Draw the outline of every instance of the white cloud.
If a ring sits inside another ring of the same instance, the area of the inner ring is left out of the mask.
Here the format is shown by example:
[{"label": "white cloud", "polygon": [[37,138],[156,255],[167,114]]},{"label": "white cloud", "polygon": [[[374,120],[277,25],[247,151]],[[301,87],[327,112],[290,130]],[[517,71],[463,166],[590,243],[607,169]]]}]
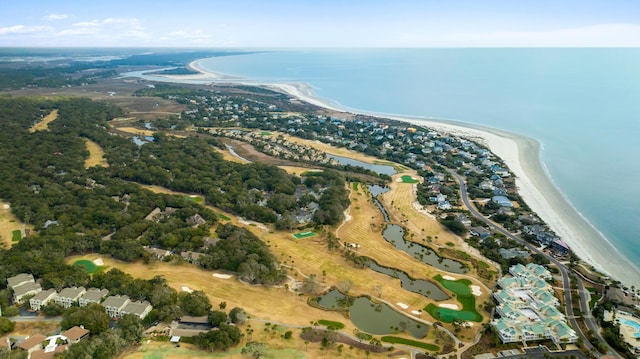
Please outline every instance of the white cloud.
[{"label": "white cloud", "polygon": [[34,26],[17,25],[9,27],[4,27],[0,28],[0,35],[19,34],[31,34],[41,32],[50,31],[54,30],[50,27],[46,26]]},{"label": "white cloud", "polygon": [[51,14],[44,16],[43,19],[50,21],[62,20],[70,18],[70,16],[66,14],[56,13],[51,13]]},{"label": "white cloud", "polygon": [[94,20],[90,21],[87,21],[75,23],[71,26],[80,27],[95,27],[100,26],[100,23],[102,23],[98,20]]},{"label": "white cloud", "polygon": [[63,29],[55,34],[60,38],[65,38],[65,42],[74,40],[85,41],[89,40],[97,45],[108,45],[119,44],[124,40],[128,42],[132,40],[138,40],[145,41],[151,37],[151,34],[147,33],[138,19],[134,18],[107,18],[105,19],[96,19],[74,23],[71,28]]}]

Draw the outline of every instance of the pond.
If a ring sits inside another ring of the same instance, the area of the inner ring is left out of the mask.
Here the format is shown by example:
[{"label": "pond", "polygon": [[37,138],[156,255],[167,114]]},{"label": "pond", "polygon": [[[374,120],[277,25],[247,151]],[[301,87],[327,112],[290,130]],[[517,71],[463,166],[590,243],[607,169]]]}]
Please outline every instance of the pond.
[{"label": "pond", "polygon": [[318,298],[318,303],[320,307],[330,310],[348,310],[353,324],[361,330],[371,334],[378,335],[392,334],[403,331],[409,332],[413,337],[418,338],[424,337],[430,328],[430,326],[405,316],[392,309],[389,305],[382,303],[376,303],[365,297],[353,297],[345,295],[335,289]]},{"label": "pond", "polygon": [[402,287],[406,290],[419,294],[434,300],[439,301],[446,300],[450,298],[443,290],[434,283],[423,279],[413,279],[406,273],[398,269],[382,266],[373,260],[369,260],[368,265],[374,271],[385,274],[391,277],[400,279]]},{"label": "pond", "polygon": [[152,142],[156,139],[152,136],[142,136],[144,137],[137,136],[133,136],[132,139],[133,142],[139,147],[149,142]]},{"label": "pond", "polygon": [[381,211],[383,215],[385,223],[390,221],[388,214],[385,209],[383,205],[381,203],[377,198],[378,195],[388,192],[390,190],[389,187],[376,185],[368,185],[368,188],[371,194],[372,194],[373,200],[376,205]]},{"label": "pond", "polygon": [[338,156],[327,154],[327,157],[331,158],[335,160],[342,165],[348,165],[361,167],[370,170],[379,174],[392,175],[397,173],[393,167],[388,165],[379,165],[367,163],[350,158]]},{"label": "pond", "polygon": [[431,249],[421,244],[410,241],[404,240],[405,231],[401,226],[393,224],[388,224],[383,232],[383,238],[388,242],[392,244],[397,248],[424,262],[425,263],[442,270],[458,274],[466,273],[468,269],[465,265],[455,260],[441,257]]},{"label": "pond", "polygon": [[369,191],[373,197],[374,198],[376,198],[378,195],[383,194],[389,191],[391,189],[390,188],[386,186],[374,185],[369,185],[367,186]]}]

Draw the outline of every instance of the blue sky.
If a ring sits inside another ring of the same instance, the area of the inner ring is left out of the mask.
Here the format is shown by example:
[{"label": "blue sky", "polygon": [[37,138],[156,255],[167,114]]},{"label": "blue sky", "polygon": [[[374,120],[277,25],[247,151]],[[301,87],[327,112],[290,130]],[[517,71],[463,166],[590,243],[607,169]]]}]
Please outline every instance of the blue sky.
[{"label": "blue sky", "polygon": [[593,47],[640,46],[640,0],[592,0],[421,0],[267,0],[227,0],[139,1],[133,0],[81,1],[69,0],[41,1],[29,0],[13,1],[3,0],[0,6],[0,46],[158,47],[395,47]]}]

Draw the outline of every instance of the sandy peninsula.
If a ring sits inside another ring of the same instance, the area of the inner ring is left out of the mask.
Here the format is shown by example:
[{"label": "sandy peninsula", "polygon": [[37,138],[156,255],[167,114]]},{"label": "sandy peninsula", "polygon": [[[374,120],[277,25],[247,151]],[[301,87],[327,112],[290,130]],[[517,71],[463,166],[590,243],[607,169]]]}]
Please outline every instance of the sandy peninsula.
[{"label": "sandy peninsula", "polygon": [[434,129],[442,132],[466,137],[482,143],[503,160],[515,175],[519,193],[530,207],[543,220],[564,240],[579,257],[613,278],[629,286],[634,285],[640,288],[640,269],[623,257],[617,249],[572,206],[551,180],[540,159],[540,144],[535,139],[484,126],[456,121],[437,119],[391,115],[344,108],[329,101],[314,96],[311,86],[301,83],[268,83],[254,82],[208,71],[200,65],[200,59],[189,63],[189,68],[201,73],[197,75],[163,75],[165,81],[200,83],[215,82],[224,82],[264,87],[288,94],[308,103],[333,110],[364,114],[397,120]]}]

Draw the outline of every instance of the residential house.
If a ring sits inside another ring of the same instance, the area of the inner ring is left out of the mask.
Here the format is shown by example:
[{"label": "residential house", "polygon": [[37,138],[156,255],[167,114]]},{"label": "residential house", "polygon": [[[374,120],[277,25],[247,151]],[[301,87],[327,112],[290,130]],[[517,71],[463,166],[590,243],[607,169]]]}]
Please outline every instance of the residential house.
[{"label": "residential house", "polygon": [[493,196],[492,198],[492,202],[497,204],[503,207],[513,207],[513,205],[509,199],[507,197],[503,196]]},{"label": "residential house", "polygon": [[79,299],[82,295],[86,293],[86,289],[83,287],[74,287],[68,288],[64,288],[58,295],[55,299],[55,302],[60,305],[64,308],[70,308],[73,304],[77,304]]},{"label": "residential house", "polygon": [[495,188],[492,182],[490,181],[484,181],[480,183],[478,187],[482,190],[492,190]]},{"label": "residential house", "polygon": [[437,209],[442,210],[448,210],[452,209],[452,205],[447,201],[442,201],[444,202],[439,202],[437,206]]},{"label": "residential house", "polygon": [[51,348],[47,348],[39,350],[33,351],[30,355],[29,359],[54,359],[56,355],[57,354],[62,353],[67,350],[68,350],[68,345],[56,345],[55,347]]},{"label": "residential house", "polygon": [[105,308],[106,311],[110,318],[117,318],[121,317],[122,311],[130,302],[129,297],[125,295],[121,296],[116,294],[115,296],[108,296],[102,304]]},{"label": "residential house", "polygon": [[129,302],[122,308],[120,312],[119,317],[123,316],[127,314],[133,314],[137,316],[141,319],[144,319],[148,313],[153,309],[151,305],[148,301],[141,302],[135,301],[137,302]]},{"label": "residential house", "polygon": [[151,247],[144,247],[144,250],[151,255],[154,259],[161,260],[170,255],[172,254],[169,250]]},{"label": "residential house", "polygon": [[23,284],[29,283],[33,283],[35,282],[34,278],[32,274],[24,273],[22,273],[15,276],[11,277],[7,279],[7,286],[12,289]]},{"label": "residential house", "polygon": [[89,330],[86,329],[82,326],[75,326],[62,333],[62,336],[66,337],[68,342],[68,343],[73,344],[77,343],[81,340],[87,338],[89,335]]},{"label": "residential house", "polygon": [[525,259],[529,257],[530,253],[528,251],[524,250],[520,250],[516,248],[512,248],[508,249],[504,248],[500,248],[499,251],[500,256],[508,260],[513,258],[517,258],[517,257]]},{"label": "residential house", "polygon": [[41,308],[51,301],[55,299],[57,295],[55,289],[51,289],[47,290],[41,291],[29,300],[29,303],[32,310],[39,311],[41,310]]},{"label": "residential house", "polygon": [[498,209],[497,213],[498,215],[513,216],[515,213],[511,207],[502,207]]},{"label": "residential house", "polygon": [[198,214],[195,214],[187,219],[186,222],[196,228],[201,225],[205,224],[206,222],[206,220]]},{"label": "residential house", "polygon": [[28,337],[22,342],[17,345],[17,347],[26,351],[29,357],[31,353],[35,352],[35,351],[43,349],[43,343],[47,337],[41,334],[35,334],[35,335]]},{"label": "residential house", "polygon": [[479,238],[484,239],[490,236],[491,234],[491,232],[486,229],[482,227],[471,227],[470,230],[470,234],[474,236],[481,237]]},{"label": "residential house", "polygon": [[463,214],[459,214],[455,219],[455,220],[460,222],[466,227],[470,227],[472,223],[470,219],[469,219]]},{"label": "residential house", "polygon": [[106,289],[89,288],[78,300],[80,307],[84,307],[90,303],[100,303],[104,297],[108,295],[109,291]]},{"label": "residential house", "polygon": [[200,257],[204,255],[204,253],[189,251],[184,251],[186,252],[181,252],[181,257],[185,260],[189,262],[194,264],[198,264],[199,262]]},{"label": "residential house", "polygon": [[35,295],[42,291],[42,289],[39,283],[32,283],[28,282],[28,283],[23,284],[13,288],[14,296],[14,302],[20,304],[18,303],[22,303],[25,297],[31,295]]}]

